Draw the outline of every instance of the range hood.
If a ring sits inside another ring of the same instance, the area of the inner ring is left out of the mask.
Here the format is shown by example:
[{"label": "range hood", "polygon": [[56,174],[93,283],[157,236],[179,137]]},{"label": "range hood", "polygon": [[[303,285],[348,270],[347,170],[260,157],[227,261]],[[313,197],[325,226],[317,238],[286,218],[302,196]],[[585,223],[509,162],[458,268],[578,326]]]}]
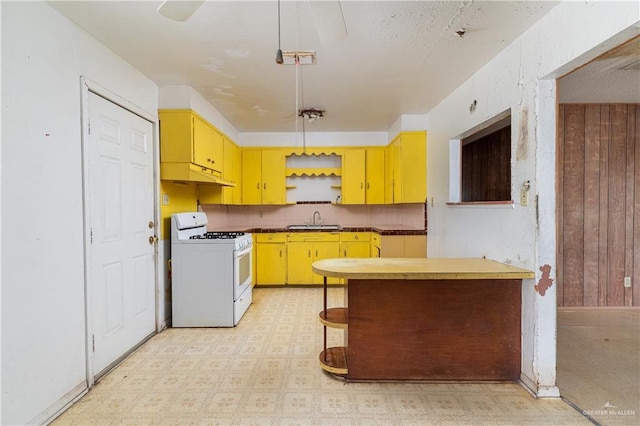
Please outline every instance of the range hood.
[{"label": "range hood", "polygon": [[190,163],[168,163],[162,162],[160,165],[160,175],[162,180],[169,180],[181,182],[192,182],[202,184],[209,184],[214,185],[235,187],[237,183],[224,179],[215,172],[213,170]]}]

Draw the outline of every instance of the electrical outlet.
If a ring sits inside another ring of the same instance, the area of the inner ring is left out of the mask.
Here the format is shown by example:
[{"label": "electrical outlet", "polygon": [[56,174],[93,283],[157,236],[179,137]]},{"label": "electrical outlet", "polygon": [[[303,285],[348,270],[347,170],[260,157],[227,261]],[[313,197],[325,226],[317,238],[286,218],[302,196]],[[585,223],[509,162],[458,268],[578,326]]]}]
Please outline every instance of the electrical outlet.
[{"label": "electrical outlet", "polygon": [[520,205],[523,206],[527,206],[528,204],[528,190],[524,189],[521,189],[520,196]]},{"label": "electrical outlet", "polygon": [[624,277],[624,287],[627,288],[631,288],[631,277]]}]

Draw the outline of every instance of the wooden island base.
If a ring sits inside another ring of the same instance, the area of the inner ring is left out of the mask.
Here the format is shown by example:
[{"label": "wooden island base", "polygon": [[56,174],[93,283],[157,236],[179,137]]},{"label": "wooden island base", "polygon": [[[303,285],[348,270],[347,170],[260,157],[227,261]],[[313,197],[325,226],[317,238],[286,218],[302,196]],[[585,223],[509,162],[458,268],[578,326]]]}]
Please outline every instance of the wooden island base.
[{"label": "wooden island base", "polygon": [[[359,278],[349,277],[345,295],[349,308],[344,310],[345,319],[335,315],[337,308],[327,309],[333,321],[321,320],[325,327],[345,328],[345,347],[327,348],[320,355],[320,364],[326,371],[343,376],[348,380],[425,380],[448,381],[518,381],[521,370],[521,279],[534,276],[532,272],[492,262],[521,272],[514,276],[507,274],[488,274],[478,277],[472,274],[459,276],[436,274],[434,279],[408,274],[393,276],[389,274],[375,279],[374,268],[367,273],[374,278]],[[316,265],[321,262],[314,263],[314,270],[327,272],[328,265]]]}]

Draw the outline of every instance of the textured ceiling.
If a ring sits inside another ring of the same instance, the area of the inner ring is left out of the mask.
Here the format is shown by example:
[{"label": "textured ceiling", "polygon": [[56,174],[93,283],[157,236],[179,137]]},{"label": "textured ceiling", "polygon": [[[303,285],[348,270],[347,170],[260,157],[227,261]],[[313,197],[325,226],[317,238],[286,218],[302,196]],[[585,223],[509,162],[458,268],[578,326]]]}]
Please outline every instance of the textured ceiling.
[{"label": "textured ceiling", "polygon": [[[161,86],[170,85],[189,85],[198,91],[240,132],[292,131],[296,129],[297,110],[311,107],[326,110],[324,118],[306,124],[307,131],[386,131],[401,114],[424,114],[557,4],[552,1],[342,1],[341,6],[348,34],[346,39],[327,45],[320,44],[308,0],[281,2],[281,44],[283,50],[317,50],[317,64],[296,67],[275,64],[275,55],[278,44],[278,10],[276,1],[206,1],[187,22],[173,22],[155,12],[161,1],[122,2],[80,1],[49,3],[55,8]],[[462,28],[467,31],[462,38],[455,32]]]}]

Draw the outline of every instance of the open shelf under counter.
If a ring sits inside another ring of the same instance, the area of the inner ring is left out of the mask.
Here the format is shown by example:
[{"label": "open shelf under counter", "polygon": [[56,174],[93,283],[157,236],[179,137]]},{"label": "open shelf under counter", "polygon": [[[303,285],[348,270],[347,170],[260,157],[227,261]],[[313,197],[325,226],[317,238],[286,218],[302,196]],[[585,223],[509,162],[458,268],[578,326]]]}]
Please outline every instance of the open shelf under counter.
[{"label": "open shelf under counter", "polygon": [[342,329],[348,329],[348,309],[344,307],[336,307],[334,308],[329,308],[319,313],[320,322],[324,325],[328,327]]},{"label": "open shelf under counter", "polygon": [[339,346],[341,347],[332,347],[326,349],[320,353],[319,357],[321,368],[330,373],[337,375],[348,375],[347,362],[347,348]]}]

